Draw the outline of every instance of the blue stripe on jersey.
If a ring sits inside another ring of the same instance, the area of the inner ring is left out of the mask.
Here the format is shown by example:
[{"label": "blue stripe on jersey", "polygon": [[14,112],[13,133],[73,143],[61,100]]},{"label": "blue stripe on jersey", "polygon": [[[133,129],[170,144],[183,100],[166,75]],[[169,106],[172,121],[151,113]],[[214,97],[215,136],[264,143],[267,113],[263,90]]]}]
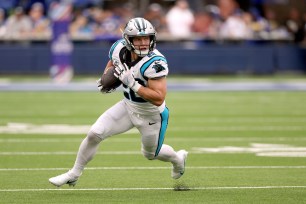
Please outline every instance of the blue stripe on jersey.
[{"label": "blue stripe on jersey", "polygon": [[169,110],[166,106],[165,109],[160,115],[161,117],[161,124],[159,136],[157,150],[156,148],[155,157],[159,154],[159,153],[164,141],[166,131],[168,124],[169,114]]},{"label": "blue stripe on jersey", "polygon": [[118,40],[114,43],[110,49],[109,54],[109,59],[112,60],[112,58],[113,52],[117,45],[123,41],[125,40],[123,39],[119,39],[121,40]]},{"label": "blue stripe on jersey", "polygon": [[142,65],[140,69],[141,75],[144,77],[142,78],[146,78],[144,75],[144,74],[146,70],[154,61],[158,61],[161,60],[166,62],[167,64],[167,61],[164,57],[160,56],[155,56],[149,60]]}]

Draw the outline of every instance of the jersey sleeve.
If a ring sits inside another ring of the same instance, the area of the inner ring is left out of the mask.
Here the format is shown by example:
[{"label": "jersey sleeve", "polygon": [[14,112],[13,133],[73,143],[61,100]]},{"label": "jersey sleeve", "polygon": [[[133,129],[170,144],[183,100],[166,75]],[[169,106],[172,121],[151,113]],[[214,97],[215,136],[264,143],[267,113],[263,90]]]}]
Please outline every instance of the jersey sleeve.
[{"label": "jersey sleeve", "polygon": [[120,59],[119,55],[121,50],[125,45],[125,40],[123,39],[119,39],[121,40],[116,41],[111,47],[109,51],[109,59],[113,61],[115,59]]},{"label": "jersey sleeve", "polygon": [[169,71],[168,69],[168,65],[166,59],[162,56],[155,56],[145,63],[144,64],[141,68],[141,73],[145,79],[146,78],[151,79],[163,77],[167,76]]}]

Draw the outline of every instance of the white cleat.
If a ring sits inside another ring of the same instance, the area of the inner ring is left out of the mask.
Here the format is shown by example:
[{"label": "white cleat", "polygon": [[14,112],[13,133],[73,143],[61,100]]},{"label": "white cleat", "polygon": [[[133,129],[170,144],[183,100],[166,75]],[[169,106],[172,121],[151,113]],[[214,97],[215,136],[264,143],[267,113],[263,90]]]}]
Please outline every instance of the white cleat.
[{"label": "white cleat", "polygon": [[180,159],[180,161],[176,164],[173,165],[172,173],[171,175],[173,179],[178,179],[184,174],[185,170],[185,166],[187,158],[188,152],[185,150],[181,150],[177,152],[178,156]]},{"label": "white cleat", "polygon": [[68,184],[70,186],[75,186],[79,177],[77,176],[76,176],[69,171],[65,173],[57,176],[55,177],[50,178],[49,181],[50,183],[58,187],[63,186],[61,185]]}]

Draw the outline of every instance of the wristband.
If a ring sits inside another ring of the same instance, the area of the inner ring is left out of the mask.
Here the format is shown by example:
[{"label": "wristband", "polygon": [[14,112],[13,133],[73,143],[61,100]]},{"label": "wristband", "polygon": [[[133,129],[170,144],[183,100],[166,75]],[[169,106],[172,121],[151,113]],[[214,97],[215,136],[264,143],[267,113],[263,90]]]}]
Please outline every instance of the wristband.
[{"label": "wristband", "polygon": [[134,84],[132,87],[129,87],[136,93],[137,93],[141,86],[136,80]]}]

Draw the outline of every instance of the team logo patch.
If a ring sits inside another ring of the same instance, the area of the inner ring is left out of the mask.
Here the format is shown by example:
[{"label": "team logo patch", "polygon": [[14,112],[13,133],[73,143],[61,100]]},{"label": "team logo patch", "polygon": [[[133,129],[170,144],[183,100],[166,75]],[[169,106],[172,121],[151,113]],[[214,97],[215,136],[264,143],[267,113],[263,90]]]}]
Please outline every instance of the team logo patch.
[{"label": "team logo patch", "polygon": [[165,70],[165,66],[164,68],[161,64],[158,63],[160,62],[155,62],[155,63],[152,68],[155,69],[156,73],[158,73],[164,70]]}]

